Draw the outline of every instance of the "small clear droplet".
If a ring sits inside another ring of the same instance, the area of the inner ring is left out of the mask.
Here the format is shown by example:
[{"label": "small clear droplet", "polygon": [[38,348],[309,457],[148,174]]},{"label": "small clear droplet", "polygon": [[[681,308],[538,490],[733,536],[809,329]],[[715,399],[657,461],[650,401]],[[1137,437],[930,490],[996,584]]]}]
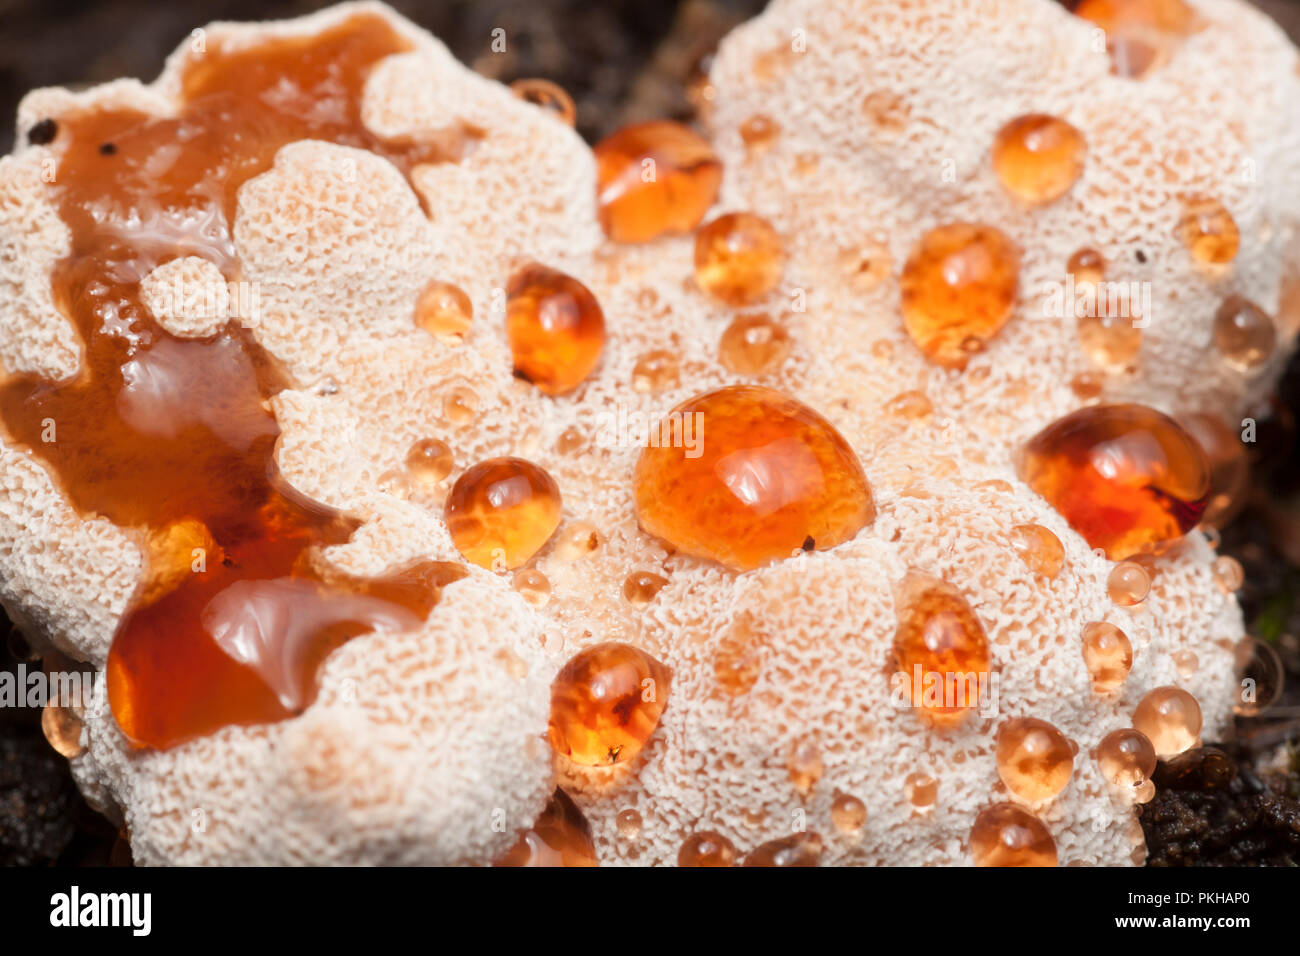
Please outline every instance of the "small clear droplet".
[{"label": "small clear droplet", "polygon": [[569,562],[575,561],[593,554],[599,547],[601,542],[599,533],[593,525],[584,521],[575,521],[568,524],[557,536],[554,548],[554,556],[562,561]]},{"label": "small clear droplet", "polygon": [[543,573],[534,568],[526,568],[516,572],[513,581],[514,587],[528,603],[537,608],[543,607],[550,601],[552,590],[549,580]]}]

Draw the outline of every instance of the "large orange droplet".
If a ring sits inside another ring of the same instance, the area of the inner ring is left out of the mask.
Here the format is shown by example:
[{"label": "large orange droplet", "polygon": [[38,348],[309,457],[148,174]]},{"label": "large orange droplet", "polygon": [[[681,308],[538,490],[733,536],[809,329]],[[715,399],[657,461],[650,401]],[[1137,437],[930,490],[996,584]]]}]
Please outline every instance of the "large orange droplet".
[{"label": "large orange droplet", "polygon": [[964,368],[971,355],[983,349],[1009,320],[1016,300],[1019,274],[1019,252],[1007,236],[993,227],[965,222],[940,226],[925,234],[905,263],[900,282],[904,329],[932,362],[951,368]]},{"label": "large orange droplet", "polygon": [[607,766],[634,758],[657,727],[669,696],[669,669],[648,654],[628,644],[608,642],[584,650],[569,661],[553,681],[548,735],[554,750],[581,765]]},{"label": "large orange droplet", "polygon": [[753,386],[730,386],[692,398],[672,411],[655,427],[635,469],[635,499],[640,526],[681,552],[717,561],[740,571],[805,550],[829,548],[849,539],[874,518],[875,510],[868,482],[851,448],[830,423],[808,407],[775,390]]},{"label": "large orange droplet", "polygon": [[1118,561],[1143,552],[1157,551],[1195,527],[1205,507],[1209,489],[1209,473],[1204,454],[1195,440],[1171,418],[1143,405],[1117,404],[1087,407],[1059,419],[1033,437],[1024,448],[1019,464],[1020,476],[1053,505],[1093,548],[1103,548],[1110,559]]},{"label": "large orange droplet", "polygon": [[559,395],[573,390],[589,375],[599,360],[605,341],[604,315],[594,295],[579,281],[561,272],[541,265],[532,264],[513,274],[507,286],[507,331],[513,358],[515,375],[533,384],[546,394]]},{"label": "large orange droplet", "polygon": [[562,502],[558,486],[548,472],[531,462],[514,457],[498,457],[481,462],[466,470],[453,485],[444,507],[447,526],[457,548],[468,560],[482,567],[496,570],[515,569],[527,562],[550,538],[559,524]]},{"label": "large orange droplet", "polygon": [[653,121],[626,126],[597,143],[593,150],[597,161],[599,217],[604,230],[611,239],[624,242],[644,242],[666,234],[680,234],[692,231],[716,199],[723,168],[709,143],[683,125],[667,121]]}]

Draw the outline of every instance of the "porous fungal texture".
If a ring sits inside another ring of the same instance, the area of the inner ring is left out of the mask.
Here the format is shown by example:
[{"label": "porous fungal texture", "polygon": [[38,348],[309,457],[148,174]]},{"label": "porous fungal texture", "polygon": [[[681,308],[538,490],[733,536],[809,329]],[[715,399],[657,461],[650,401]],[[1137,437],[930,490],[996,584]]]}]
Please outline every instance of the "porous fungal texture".
[{"label": "porous fungal texture", "polygon": [[[1300,221],[1297,53],[1270,22],[1237,0],[1194,0],[1206,26],[1141,83],[1114,77],[1091,26],[1048,0],[955,3],[950,0],[779,1],[724,40],[713,65],[712,136],[726,168],[717,211],[754,210],[775,223],[790,253],[781,285],[754,308],[782,321],[795,343],[788,361],[761,381],[816,408],[846,436],[870,480],[879,516],[847,544],[741,574],[666,550],[636,527],[631,476],[639,448],[608,439],[619,414],[656,418],[690,395],[738,380],[718,362],[718,338],[732,315],[693,286],[690,236],[628,247],[605,242],[597,221],[593,154],[563,122],[460,66],[441,44],[380,5],[345,5],[288,23],[208,26],[209,46],[316,33],[364,9],[385,15],[414,48],[381,61],[367,80],[362,119],[383,138],[439,131],[458,118],[483,133],[467,157],[403,175],[378,155],[313,140],[291,144],[240,191],[233,235],[244,278],[260,291],[253,315],[219,302],[288,367],[298,386],[276,396],[280,469],[296,489],[365,521],[351,541],[326,555],[339,568],[369,575],[417,557],[459,561],[434,494],[399,480],[411,443],[434,436],[453,448],[457,471],[492,455],[524,456],[550,471],[566,500],[559,536],[534,561],[554,591],[543,609],[528,604],[504,575],[471,566],[419,629],[356,637],[326,661],[317,700],[299,717],[271,725],[230,728],[169,750],[132,750],[101,699],[89,714],[74,772],[90,799],[125,820],[138,863],[484,863],[506,850],[560,782],[588,817],[601,864],[671,864],[690,832],[716,829],[744,851],[803,827],[824,837],[823,864],[967,864],[974,815],[1004,793],[994,766],[994,730],[1002,720],[1026,715],[1049,721],[1079,746],[1069,787],[1035,811],[1054,835],[1061,863],[1130,864],[1143,856],[1132,808],[1113,801],[1089,752],[1156,685],[1178,684],[1201,701],[1206,739],[1224,734],[1235,694],[1231,645],[1244,634],[1237,604],[1214,583],[1211,548],[1195,533],[1158,562],[1149,600],[1132,610],[1111,605],[1105,561],[1014,473],[1013,454],[1026,437],[1081,403],[1068,382],[1089,367],[1071,320],[1048,315],[1041,292],[1079,247],[1098,248],[1112,264],[1108,279],[1150,282],[1153,308],[1136,366],[1106,379],[1106,396],[1177,412],[1240,413],[1263,392],[1281,359],[1247,377],[1217,362],[1209,342],[1215,308],[1232,291],[1278,313]],[[116,625],[142,572],[138,539],[100,518],[75,513],[39,459],[14,444],[0,444],[0,600],[32,637],[102,670]],[[960,372],[930,364],[901,330],[897,269],[923,230],[954,219],[996,224],[1022,248],[1020,299],[1008,326]],[[896,615],[892,587],[912,567],[948,580],[966,597],[990,635],[998,711],[940,731],[891,701],[888,679]],[[41,180],[52,146],[26,144],[0,162],[0,356],[8,371],[75,375],[81,344],[51,300],[49,274],[70,241]],[[553,756],[545,739],[551,678],[575,651],[611,639],[637,644],[673,670],[670,697],[659,728],[637,757],[613,769],[580,768]],[[600,366],[574,394],[554,399],[512,377],[501,291],[513,269],[532,259],[577,276],[599,297],[610,332]],[[1083,131],[1089,147],[1082,179],[1056,204],[1030,210],[1003,193],[988,163],[993,134],[1010,117],[1053,112]],[[72,111],[126,105],[162,116],[177,109],[180,71],[198,53],[186,43],[157,82],[32,92],[20,107],[19,130]],[[1184,193],[1210,193],[1230,209],[1243,234],[1233,267],[1214,275],[1195,266],[1175,232]],[[148,306],[174,335],[206,335],[213,316],[174,290],[213,282],[208,265],[186,257],[144,279]],[[1133,670],[1115,697],[1093,695],[1079,637],[1092,621],[1114,621],[1133,639]],[[463,345],[443,344],[412,323],[417,294],[433,278],[467,291],[476,317]],[[1049,581],[1025,567],[1012,528],[1033,522],[1063,542],[1065,570]],[[681,362],[680,384],[649,393],[633,389],[633,365],[650,350],[670,349]],[[825,772],[806,795],[791,785],[788,755],[805,741],[817,747]],[[837,792],[862,799],[868,816],[854,839],[838,834],[829,816]],[[661,572],[669,583],[645,608],[625,601],[621,583],[634,570]],[[938,780],[936,806],[920,813],[905,799],[904,778],[917,770]],[[719,677],[719,658],[743,656],[756,675],[746,693],[729,694]],[[779,128],[765,149],[746,148],[739,127],[760,114]],[[915,389],[934,407],[919,419],[890,413],[889,399]],[[478,397],[472,421],[444,415],[448,394],[466,386]],[[595,551],[575,557],[564,536],[587,525],[599,534]],[[632,807],[644,820],[636,838],[620,837],[615,818]],[[1171,657],[1190,649],[1200,667],[1183,676]],[[863,251],[890,264],[872,284]]]}]

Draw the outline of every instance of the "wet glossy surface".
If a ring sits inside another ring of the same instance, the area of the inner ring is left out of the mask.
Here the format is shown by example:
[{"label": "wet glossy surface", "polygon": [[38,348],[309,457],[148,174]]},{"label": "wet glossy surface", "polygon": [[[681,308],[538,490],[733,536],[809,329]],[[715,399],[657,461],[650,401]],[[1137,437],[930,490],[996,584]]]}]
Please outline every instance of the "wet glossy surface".
[{"label": "wet glossy surface", "polygon": [[594,843],[585,817],[567,794],[557,788],[547,806],[532,826],[522,832],[516,844],[492,865],[501,867],[593,867],[598,865]]},{"label": "wet glossy surface", "polygon": [[1027,443],[1019,463],[1020,476],[1055,507],[1092,547],[1104,549],[1109,559],[1118,560],[1163,547],[1195,527],[1205,507],[1209,489],[1208,466],[1200,446],[1180,425],[1157,411],[1137,404],[1097,405],[1069,414],[1048,426]]},{"label": "wet glossy surface", "polygon": [[911,705],[937,724],[957,723],[971,708],[979,706],[979,696],[991,667],[989,644],[984,628],[966,600],[955,587],[933,576],[911,570],[894,590],[898,621],[893,646],[896,673],[905,683]]},{"label": "wet glossy surface", "polygon": [[[315,558],[320,548],[348,540],[356,522],[296,495],[279,476],[272,457],[279,426],[263,402],[289,382],[246,331],[233,324],[209,340],[181,340],[164,332],[140,301],[139,283],[154,267],[193,254],[214,263],[230,281],[240,278],[230,229],[238,186],[269,167],[279,147],[308,137],[373,150],[407,171],[416,163],[452,160],[464,139],[457,130],[438,142],[385,145],[361,127],[360,90],[371,64],[407,46],[380,18],[362,15],[314,38],[278,41],[233,54],[213,48],[193,60],[183,77],[184,105],[177,117],[161,119],[123,110],[60,117],[53,199],[71,234],[72,252],[53,273],[54,299],[86,343],[82,374],[61,384],[16,376],[0,390],[0,410],[7,433],[45,461],[79,511],[103,516],[150,541],[148,580],[121,623],[108,660],[109,702],[122,729],[138,745],[168,747],[227,725],[279,720],[301,710],[314,694],[314,668],[333,646],[378,624],[408,627],[427,613],[455,570],[435,564],[409,568],[388,580],[364,582],[327,573]],[[41,441],[50,420],[57,427],[57,441]]]},{"label": "wet glossy surface", "polygon": [[516,376],[531,383],[547,395],[560,395],[571,391],[586,379],[600,359],[606,336],[604,314],[594,295],[578,280],[557,270],[537,264],[531,264],[513,275],[507,285],[507,309],[506,326]]},{"label": "wet glossy surface", "polygon": [[904,265],[900,283],[904,328],[916,344],[934,363],[951,368],[964,368],[971,355],[983,349],[1010,318],[1017,297],[1020,262],[1019,252],[1007,236],[991,226],[957,222],[935,228],[920,238]]},{"label": "wet glossy surface", "polygon": [[635,470],[636,505],[641,527],[684,553],[709,558],[741,571],[808,550],[829,548],[851,538],[875,517],[870,489],[859,463],[843,437],[822,416],[778,391],[754,386],[731,386],[695,397],[675,408],[656,430],[659,446],[644,449]]},{"label": "wet glossy surface", "polygon": [[722,175],[722,166],[710,143],[683,125],[666,121],[653,121],[626,126],[597,143],[593,149],[597,164],[599,217],[607,236],[621,242],[645,242],[663,235],[682,234],[695,228],[716,198]]},{"label": "wet glossy surface", "polygon": [[523,458],[499,457],[480,462],[465,471],[454,483],[447,497],[444,514],[448,529],[457,548],[466,559],[482,567],[494,570],[515,569],[527,562],[550,538],[559,525],[562,503],[558,486],[545,470]]},{"label": "wet glossy surface", "polygon": [[607,766],[634,758],[657,727],[669,697],[669,669],[636,646],[609,641],[584,650],[572,658],[558,674],[552,686],[551,713],[548,733],[553,749],[580,765]]}]

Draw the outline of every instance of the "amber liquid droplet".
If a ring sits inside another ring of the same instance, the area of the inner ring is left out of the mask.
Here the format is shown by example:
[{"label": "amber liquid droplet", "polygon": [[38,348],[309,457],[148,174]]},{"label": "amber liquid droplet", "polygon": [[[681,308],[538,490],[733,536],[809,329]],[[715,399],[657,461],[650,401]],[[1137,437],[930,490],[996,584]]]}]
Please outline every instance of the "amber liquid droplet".
[{"label": "amber liquid droplet", "polygon": [[522,833],[514,847],[495,862],[493,866],[510,867],[593,867],[598,865],[594,844],[587,821],[568,795],[558,788],[549,803],[532,827]]},{"label": "amber liquid droplet", "polygon": [[1075,376],[1070,383],[1071,389],[1078,398],[1084,401],[1094,401],[1101,397],[1104,391],[1104,382],[1098,374],[1093,372],[1084,372]]},{"label": "amber liquid droplet", "polygon": [[1055,580],[1064,566],[1065,560],[1064,548],[1058,537],[1048,529],[1035,524],[1017,526],[1012,529],[1017,541],[1017,548],[1021,558],[1030,571],[1049,580]]},{"label": "amber liquid droplet", "polygon": [[917,421],[930,417],[933,413],[933,406],[927,395],[923,391],[911,390],[898,394],[887,402],[885,408],[890,414],[912,421]]},{"label": "amber liquid droplet", "polygon": [[597,164],[597,189],[600,222],[607,236],[620,242],[645,242],[666,234],[684,234],[695,228],[716,199],[723,168],[711,145],[684,125],[665,121],[654,121],[626,126],[597,143],[593,150]]},{"label": "amber liquid droplet", "polygon": [[964,368],[971,355],[996,335],[1010,317],[1016,301],[1019,276],[1019,252],[1005,235],[992,227],[963,223],[941,226],[925,234],[905,263],[901,277],[901,299],[905,330],[917,345],[934,363],[951,368]]},{"label": "amber liquid droplet", "polygon": [[1074,752],[1065,736],[1052,724],[1036,718],[1016,718],[1004,722],[998,730],[996,758],[998,775],[1011,792],[1025,800],[1035,802],[1051,799],[1063,791],[1072,776]]},{"label": "amber liquid droplet", "polygon": [[789,755],[788,768],[789,777],[794,787],[801,795],[806,796],[810,793],[824,773],[824,765],[820,754],[815,744],[810,741],[800,741],[793,746]]},{"label": "amber liquid droplet", "polygon": [[1140,355],[1143,338],[1142,330],[1136,323],[1139,318],[1131,314],[1114,314],[1098,312],[1095,306],[1088,306],[1077,320],[1077,334],[1080,345],[1093,363],[1110,372],[1124,370],[1134,365]]},{"label": "amber liquid droplet", "polygon": [[457,479],[447,497],[444,513],[449,531],[458,550],[473,564],[493,570],[515,569],[526,563],[549,539],[559,525],[562,503],[558,487],[549,474],[535,464],[519,458],[501,457],[486,460],[469,468]]},{"label": "amber liquid droplet", "polygon": [[1165,758],[1179,754],[1197,744],[1202,726],[1202,715],[1200,707],[1194,696],[1181,688],[1166,686],[1154,689],[1142,698],[1133,714],[1133,727],[1148,737],[1158,757]]},{"label": "amber liquid droplet", "polygon": [[1103,622],[1093,622],[1085,627],[1082,636],[1082,652],[1084,663],[1092,682],[1094,692],[1100,695],[1108,695],[1118,690],[1128,676],[1131,669],[1133,656],[1131,643],[1125,633],[1115,625]]},{"label": "amber liquid droplet", "polygon": [[642,815],[633,807],[620,811],[615,820],[616,828],[620,837],[628,841],[634,841],[640,836],[643,823]]},{"label": "amber liquid droplet", "polygon": [[1179,676],[1185,679],[1190,677],[1196,673],[1199,667],[1199,659],[1194,652],[1184,650],[1176,652],[1171,656]]},{"label": "amber liquid droplet", "polygon": [[748,693],[757,682],[762,670],[762,653],[761,636],[755,624],[752,612],[742,611],[737,615],[730,628],[717,643],[714,653],[714,674],[719,686],[725,694],[734,697]]},{"label": "amber liquid droplet", "polygon": [[81,742],[81,735],[84,724],[84,711],[81,706],[51,702],[46,704],[42,710],[41,723],[42,732],[50,746],[63,757],[70,759],[80,756],[84,751]]},{"label": "amber liquid droplet", "polygon": [[752,151],[760,151],[770,147],[780,131],[779,124],[764,114],[755,114],[742,123],[739,129],[740,136],[746,147]]},{"label": "amber liquid droplet", "polygon": [[655,392],[676,387],[680,380],[680,364],[677,356],[673,351],[660,349],[650,351],[639,358],[633,369],[632,377],[634,390],[644,393]]},{"label": "amber liquid droplet", "polygon": [[567,525],[557,537],[553,551],[554,557],[561,561],[572,562],[587,557],[600,548],[601,541],[600,534],[594,526],[585,521],[576,521]]},{"label": "amber liquid droplet", "polygon": [[1135,606],[1144,602],[1150,590],[1150,575],[1144,567],[1134,562],[1125,561],[1115,566],[1108,577],[1107,582],[1108,595],[1114,604],[1123,607]]},{"label": "amber liquid droplet", "polygon": [[854,836],[860,833],[866,821],[867,811],[865,804],[859,798],[846,794],[837,794],[832,804],[830,812],[832,821],[838,831],[847,836]]},{"label": "amber liquid droplet", "polygon": [[821,838],[816,833],[801,833],[793,836],[770,841],[759,846],[746,857],[744,863],[744,867],[816,867],[824,848]]},{"label": "amber liquid droplet", "polygon": [[1210,489],[1207,507],[1201,518],[1201,529],[1216,529],[1224,527],[1243,507],[1249,490],[1250,466],[1241,435],[1220,413],[1197,413],[1180,418],[1180,422],[1196,440],[1206,455],[1210,470]]},{"label": "amber liquid droplet", "polygon": [[1156,753],[1150,742],[1140,731],[1130,728],[1114,730],[1101,740],[1096,749],[1096,758],[1105,779],[1114,786],[1124,788],[1135,788],[1148,780],[1156,768],[1157,760]]},{"label": "amber liquid droplet", "polygon": [[1113,561],[1148,551],[1157,551],[1196,526],[1208,496],[1208,469],[1203,452],[1193,438],[1171,418],[1140,405],[1116,404],[1087,407],[1057,420],[1028,441],[1019,463],[1019,476],[1044,497],[1093,548],[1102,548]]},{"label": "amber liquid droplet", "polygon": [[471,327],[473,314],[472,304],[467,294],[461,289],[453,284],[435,281],[424,288],[416,302],[414,322],[446,345],[460,345]]},{"label": "amber liquid droplet", "polygon": [[406,466],[411,475],[424,484],[435,486],[448,477],[454,467],[454,458],[451,449],[442,441],[435,439],[422,439],[413,444],[405,459]]},{"label": "amber liquid droplet", "polygon": [[780,237],[773,226],[766,220],[754,214],[742,212],[723,215],[704,226],[696,234],[694,257],[696,282],[702,290],[724,303],[734,306],[750,304],[764,297],[778,285],[784,269],[785,254]]},{"label": "amber liquid droplet", "polygon": [[1106,264],[1104,258],[1099,251],[1088,248],[1077,250],[1070,258],[1067,264],[1067,271],[1077,286],[1088,285],[1094,286],[1104,280]]},{"label": "amber liquid droplet", "polygon": [[529,78],[513,81],[510,86],[511,91],[521,99],[552,113],[568,126],[573,127],[576,123],[576,108],[572,98],[561,86],[546,79]]},{"label": "amber liquid droplet", "polygon": [[724,331],[719,344],[719,359],[726,368],[738,375],[756,377],[775,371],[789,355],[792,347],[792,340],[782,325],[762,313],[749,313],[735,317]]},{"label": "amber liquid droplet", "polygon": [[1237,682],[1237,697],[1233,710],[1238,716],[1255,717],[1272,707],[1280,697],[1286,681],[1286,670],[1278,651],[1270,644],[1258,638],[1245,636],[1234,647],[1234,665]]},{"label": "amber liquid droplet", "polygon": [[632,645],[610,642],[589,648],[572,658],[558,674],[552,686],[549,738],[554,750],[581,765],[606,766],[627,761],[636,755],[655,730],[668,700],[670,672],[660,662]]},{"label": "amber liquid droplet", "polygon": [[1009,121],[996,134],[992,152],[993,166],[1001,184],[1009,193],[1024,202],[1036,205],[1050,203],[1066,193],[1082,173],[1086,151],[1084,137],[1075,127],[1056,117],[1044,114],[1028,114]]},{"label": "amber liquid droplet", "polygon": [[1229,263],[1237,256],[1240,240],[1239,230],[1232,216],[1219,201],[1211,199],[1198,199],[1187,203],[1179,228],[1182,240],[1196,261],[1208,265],[1223,265]]},{"label": "amber liquid droplet", "polygon": [[1255,304],[1239,296],[1230,296],[1221,306],[1216,314],[1213,332],[1214,344],[1224,362],[1242,373],[1253,371],[1268,361],[1276,348],[1277,334],[1273,319]]},{"label": "amber liquid droplet", "polygon": [[515,375],[533,384],[547,395],[562,395],[575,389],[594,369],[603,351],[606,333],[603,313],[594,295],[579,281],[554,269],[534,264],[515,272],[507,285],[507,333],[513,358]]},{"label": "amber liquid droplet", "polygon": [[860,247],[843,250],[838,257],[841,268],[858,291],[869,291],[890,275],[893,263],[890,251],[883,241],[869,237]]},{"label": "amber liquid droplet", "polygon": [[874,519],[875,510],[867,480],[850,447],[830,423],[812,410],[777,391],[755,386],[731,386],[698,396],[677,407],[657,425],[637,463],[634,480],[637,513],[642,528],[684,553],[709,558],[740,571],[807,550],[829,548],[848,540]]},{"label": "amber liquid droplet", "polygon": [[[373,63],[408,46],[380,16],[361,13],[320,34],[229,49],[214,45],[182,71],[177,112],[165,118],[109,108],[59,117],[61,152],[51,195],[70,234],[71,252],[53,271],[53,294],[84,342],[82,374],[59,384],[15,375],[0,390],[0,414],[11,440],[25,444],[50,467],[75,507],[154,537],[162,528],[187,528],[212,542],[213,551],[191,554],[192,570],[181,576],[155,567],[120,623],[107,662],[108,699],[120,727],[137,746],[169,747],[228,725],[279,721],[301,710],[315,695],[315,667],[338,643],[381,622],[406,627],[428,613],[448,575],[431,566],[403,571],[385,584],[326,574],[312,557],[324,546],[346,542],[356,523],[291,491],[276,472],[273,453],[280,429],[264,402],[289,383],[248,332],[234,323],[204,341],[175,339],[158,325],[140,299],[140,280],[160,264],[183,255],[200,255],[233,279],[240,274],[231,232],[237,189],[268,168],[283,145],[311,138],[369,150],[408,170],[417,164],[455,159],[465,137],[456,130],[434,141],[384,144],[360,123],[361,88]],[[58,423],[57,442],[40,441],[46,419]]]},{"label": "amber liquid droplet", "polygon": [[455,425],[464,425],[472,422],[477,414],[479,403],[479,398],[476,392],[467,386],[454,386],[447,390],[443,397],[442,417],[448,422]]},{"label": "amber liquid droplet", "polygon": [[635,571],[628,575],[623,585],[623,595],[628,602],[635,607],[643,607],[650,603],[668,582],[664,576],[649,571]]},{"label": "amber liquid droplet", "polygon": [[556,451],[563,455],[575,455],[582,451],[586,443],[586,438],[582,430],[576,427],[570,427],[559,436],[556,442]]},{"label": "amber liquid droplet", "polygon": [[972,707],[978,706],[978,697],[991,670],[989,644],[984,628],[969,605],[956,588],[934,577],[911,570],[896,589],[895,603],[898,608],[898,622],[893,647],[897,676],[905,681],[912,704],[931,720],[940,724],[956,723]]},{"label": "amber liquid droplet", "polygon": [[711,115],[716,97],[716,88],[710,79],[709,72],[716,53],[716,44],[700,54],[692,64],[689,70],[685,85],[686,96],[697,116],[705,118]]},{"label": "amber liquid droplet", "polygon": [[734,865],[738,855],[734,844],[724,836],[713,831],[698,831],[687,838],[679,849],[677,861],[679,867],[729,867]]},{"label": "amber liquid droplet", "polygon": [[1133,79],[1142,78],[1173,55],[1184,38],[1196,29],[1198,21],[1192,9],[1182,0],[1082,0],[1074,9],[1075,14],[1100,26],[1105,30],[1113,74]]},{"label": "amber liquid droplet", "polygon": [[1002,803],[986,808],[977,816],[970,833],[971,852],[975,865],[982,867],[1055,867],[1058,861],[1055,844],[1045,825],[1035,816],[1022,808],[1010,803]]},{"label": "amber liquid droplet", "polygon": [[1082,0],[1075,7],[1075,14],[1096,23],[1106,29],[1127,25],[1144,25],[1172,33],[1186,34],[1192,32],[1196,24],[1195,14],[1184,0]]},{"label": "amber liquid droplet", "polygon": [[1229,593],[1240,590],[1244,583],[1244,573],[1241,563],[1234,558],[1226,555],[1216,558],[1212,565],[1212,569],[1217,583],[1222,590]]},{"label": "amber liquid droplet", "polygon": [[543,573],[535,569],[522,569],[515,574],[513,581],[513,586],[528,603],[535,607],[542,608],[549,602],[552,591],[550,583]]},{"label": "amber liquid droplet", "polygon": [[918,771],[910,774],[904,779],[904,794],[906,799],[913,807],[923,810],[927,810],[933,807],[937,801],[938,789],[938,781],[932,776],[927,773]]}]

